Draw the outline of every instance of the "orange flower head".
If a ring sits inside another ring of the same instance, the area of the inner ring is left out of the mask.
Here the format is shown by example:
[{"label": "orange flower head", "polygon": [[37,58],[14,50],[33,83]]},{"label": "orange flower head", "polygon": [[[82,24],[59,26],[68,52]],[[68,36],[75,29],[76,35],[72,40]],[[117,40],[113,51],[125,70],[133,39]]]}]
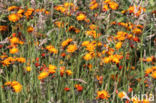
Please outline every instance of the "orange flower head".
[{"label": "orange flower head", "polygon": [[71,42],[74,41],[70,38],[62,42],[61,46],[64,48],[65,47]]},{"label": "orange flower head", "polygon": [[72,71],[70,70],[66,70],[66,73],[68,76],[72,75]]},{"label": "orange flower head", "polygon": [[101,60],[105,63],[106,63],[106,64],[111,62],[111,58],[109,57],[105,57]]},{"label": "orange flower head", "polygon": [[134,32],[132,33],[138,35],[142,33],[142,30],[138,28],[134,28],[132,32]]},{"label": "orange flower head", "polygon": [[67,8],[71,6],[74,6],[74,4],[69,2],[65,2],[64,5],[65,8]]},{"label": "orange flower head", "polygon": [[19,82],[15,81],[14,80],[11,84],[14,91],[14,92],[18,93],[22,90],[22,86]]},{"label": "orange flower head", "polygon": [[90,41],[83,41],[82,44],[82,46],[86,46],[90,44]]},{"label": "orange flower head", "polygon": [[19,43],[20,39],[19,41],[19,38],[15,37],[12,37],[10,40],[11,45],[12,44],[16,44]]},{"label": "orange flower head", "polygon": [[119,64],[119,62],[120,62],[118,57],[114,56],[112,58],[112,62],[117,63],[115,64]]},{"label": "orange flower head", "polygon": [[86,19],[87,18],[85,14],[81,13],[75,18],[79,21],[82,21]]},{"label": "orange flower head", "polygon": [[77,28],[73,26],[70,26],[68,30],[70,32],[75,32],[76,34],[80,32],[81,31]]},{"label": "orange flower head", "polygon": [[106,99],[107,100],[110,96],[107,91],[103,90],[102,91],[98,91],[97,93],[97,97],[95,98],[100,99]]},{"label": "orange flower head", "polygon": [[124,91],[118,93],[118,97],[121,99],[125,99],[130,100],[130,99]]},{"label": "orange flower head", "polygon": [[11,85],[11,81],[8,81],[7,83],[6,81],[4,85],[6,86],[10,86]]},{"label": "orange flower head", "polygon": [[53,65],[49,65],[49,69],[48,72],[52,74],[54,74],[56,71],[57,67]]},{"label": "orange flower head", "polygon": [[67,47],[67,51],[68,53],[72,53],[76,51],[77,50],[77,46],[74,44],[75,45],[70,45]]},{"label": "orange flower head", "polygon": [[83,88],[80,84],[76,84],[75,87],[77,90],[77,91],[81,92],[83,89]]},{"label": "orange flower head", "polygon": [[48,77],[49,73],[47,72],[41,72],[38,77],[39,80],[46,79],[44,78]]},{"label": "orange flower head", "polygon": [[15,13],[11,14],[8,16],[9,21],[15,22],[19,20],[21,18],[17,15],[19,14],[13,14]]},{"label": "orange flower head", "polygon": [[108,2],[109,6],[112,10],[116,10],[118,8],[118,4],[115,2],[109,2],[109,4]]},{"label": "orange flower head", "polygon": [[16,10],[20,7],[14,6],[10,6],[9,8],[8,6],[8,11]]},{"label": "orange flower head", "polygon": [[29,33],[34,31],[34,28],[31,26],[27,28],[27,32],[29,32]]},{"label": "orange flower head", "polygon": [[104,4],[102,8],[102,11],[108,11],[109,9],[108,5],[106,4]]},{"label": "orange flower head", "polygon": [[56,70],[58,68],[54,65],[51,65],[50,63],[49,68],[49,69],[53,69]]},{"label": "orange flower head", "polygon": [[6,31],[7,30],[7,26],[1,26],[0,24],[0,31]]},{"label": "orange flower head", "polygon": [[29,72],[33,69],[29,66],[27,66],[25,70]]},{"label": "orange flower head", "polygon": [[70,91],[70,88],[66,87],[63,89],[66,91]]},{"label": "orange flower head", "polygon": [[152,62],[153,61],[153,57],[147,57],[146,60],[146,62]]},{"label": "orange flower head", "polygon": [[91,53],[89,53],[85,54],[86,55],[82,58],[87,61],[92,59],[92,57]]},{"label": "orange flower head", "polygon": [[24,9],[19,9],[17,13],[20,14],[24,13]]},{"label": "orange flower head", "polygon": [[112,1],[110,0],[105,0],[104,3],[106,3],[106,4]]},{"label": "orange flower head", "polygon": [[98,28],[95,24],[92,24],[88,27],[92,30],[94,30]]},{"label": "orange flower head", "polygon": [[156,66],[152,66],[152,69],[155,71],[156,70]]},{"label": "orange flower head", "polygon": [[152,68],[147,68],[145,71],[146,74],[150,74],[153,70]]},{"label": "orange flower head", "polygon": [[57,54],[58,52],[59,51],[55,48],[53,47],[55,46],[49,45],[44,48],[46,49],[51,53]]},{"label": "orange flower head", "polygon": [[60,67],[60,74],[62,78],[65,72],[65,67]]},{"label": "orange flower head", "polygon": [[118,97],[122,99],[124,96],[125,98],[125,92],[119,92],[118,95]]},{"label": "orange flower head", "polygon": [[92,0],[94,1],[90,2],[89,6],[90,5],[89,9],[90,7],[90,10],[94,10],[94,9],[98,8],[99,4],[95,1],[97,0]]},{"label": "orange flower head", "polygon": [[26,59],[22,57],[18,57],[20,58],[16,58],[16,62],[17,61],[21,63],[25,63],[26,61]]},{"label": "orange flower head", "polygon": [[64,27],[64,23],[59,21],[54,22],[55,25],[60,28],[63,27]]},{"label": "orange flower head", "polygon": [[118,42],[115,46],[115,47],[117,50],[121,48],[122,46],[122,42]]},{"label": "orange flower head", "polygon": [[153,73],[152,71],[151,77],[155,79],[156,79],[156,71],[154,71]]},{"label": "orange flower head", "polygon": [[11,49],[10,50],[10,54],[13,54],[18,53],[19,49],[18,51],[18,48],[14,47]]}]

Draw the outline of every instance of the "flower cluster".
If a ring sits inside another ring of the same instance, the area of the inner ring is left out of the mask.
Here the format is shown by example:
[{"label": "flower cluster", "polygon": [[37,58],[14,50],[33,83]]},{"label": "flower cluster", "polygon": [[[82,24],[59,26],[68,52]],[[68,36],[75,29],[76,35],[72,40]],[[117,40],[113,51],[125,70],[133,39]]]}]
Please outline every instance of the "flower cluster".
[{"label": "flower cluster", "polygon": [[48,11],[44,9],[36,9],[36,10],[32,8],[28,8],[26,11],[24,8],[22,8],[15,6],[10,6],[8,9],[8,11],[12,12],[11,13],[8,17],[9,21],[13,22],[17,22],[18,21],[24,17],[28,18],[26,19],[33,18],[33,16],[35,13],[39,13],[39,12],[43,13],[47,15],[49,14],[49,11]]},{"label": "flower cluster", "polygon": [[15,81],[10,82],[12,81],[7,81],[9,82],[5,82],[4,87],[8,87],[12,89],[13,89],[14,92],[18,93],[22,90],[22,86],[19,82]]}]

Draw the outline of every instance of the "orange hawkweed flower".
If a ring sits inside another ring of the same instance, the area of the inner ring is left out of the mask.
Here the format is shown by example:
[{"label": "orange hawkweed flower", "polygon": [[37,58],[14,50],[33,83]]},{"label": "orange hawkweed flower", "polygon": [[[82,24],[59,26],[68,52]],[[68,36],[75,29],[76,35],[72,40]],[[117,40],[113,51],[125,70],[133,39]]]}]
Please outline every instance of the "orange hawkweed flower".
[{"label": "orange hawkweed flower", "polygon": [[7,10],[10,11],[19,9],[19,7],[15,6],[10,6],[10,8],[9,6]]},{"label": "orange hawkweed flower", "polygon": [[67,47],[67,51],[68,53],[72,53],[76,51],[77,50],[77,46],[74,44],[75,45],[70,45]]},{"label": "orange hawkweed flower", "polygon": [[150,74],[153,70],[152,68],[147,68],[145,71],[146,74]]},{"label": "orange hawkweed flower", "polygon": [[118,31],[117,34],[117,36],[115,36],[115,39],[117,39],[121,41],[125,40],[127,35],[127,33],[122,31]]},{"label": "orange hawkweed flower", "polygon": [[121,48],[122,46],[122,42],[118,42],[115,46],[115,47],[117,50]]},{"label": "orange hawkweed flower", "polygon": [[25,70],[28,72],[29,72],[33,69],[29,66],[27,66]]},{"label": "orange hawkweed flower", "polygon": [[92,57],[91,53],[89,53],[85,54],[86,55],[82,58],[87,61],[92,59]]},{"label": "orange hawkweed flower", "polygon": [[76,84],[75,87],[77,90],[77,91],[81,92],[83,89],[83,88],[80,84]]},{"label": "orange hawkweed flower", "polygon": [[10,54],[13,54],[18,53],[19,49],[18,51],[18,48],[14,47],[11,49],[10,50]]},{"label": "orange hawkweed flower", "polygon": [[108,11],[109,9],[108,5],[104,4],[106,5],[103,5],[102,10],[103,11]]},{"label": "orange hawkweed flower", "polygon": [[19,41],[19,38],[15,37],[12,37],[10,40],[11,45],[12,44],[16,44],[19,43],[20,39]]},{"label": "orange hawkweed flower", "polygon": [[114,56],[112,58],[112,62],[117,63],[115,64],[119,64],[120,61],[118,57]]},{"label": "orange hawkweed flower", "polygon": [[79,21],[82,21],[86,19],[87,18],[85,14],[81,13],[75,18]]},{"label": "orange hawkweed flower", "polygon": [[17,14],[21,14],[24,13],[24,9],[19,9],[17,13]]},{"label": "orange hawkweed flower", "polygon": [[27,32],[29,32],[29,33],[34,31],[34,28],[31,26],[27,28]]},{"label": "orange hawkweed flower", "polygon": [[133,70],[135,70],[135,67],[133,66],[130,68]]},{"label": "orange hawkweed flower", "polygon": [[94,9],[98,8],[98,2],[97,4],[96,0],[92,0],[92,3],[91,1],[89,5],[90,5],[89,9],[90,7],[90,10],[94,10]]},{"label": "orange hawkweed flower", "polygon": [[152,69],[155,70],[156,70],[156,66],[152,66]]},{"label": "orange hawkweed flower", "polygon": [[66,73],[68,76],[72,75],[72,71],[70,70],[66,70]]},{"label": "orange hawkweed flower", "polygon": [[63,89],[66,91],[70,91],[70,88],[66,87]]},{"label": "orange hawkweed flower", "polygon": [[153,73],[152,71],[151,77],[155,79],[156,79],[156,71],[154,71]]},{"label": "orange hawkweed flower", "polygon": [[103,80],[103,76],[98,76],[97,74],[96,79],[98,80],[99,84],[102,84]]},{"label": "orange hawkweed flower", "polygon": [[72,6],[75,4],[69,2],[65,2],[64,5],[65,8],[69,8],[67,7]]},{"label": "orange hawkweed flower", "polygon": [[2,66],[6,66],[10,65],[10,64],[15,62],[16,60],[16,59],[12,57],[9,57],[4,60],[0,62],[4,65]]},{"label": "orange hawkweed flower", "polygon": [[53,47],[55,46],[49,45],[44,48],[46,49],[51,53],[57,54],[58,52],[59,51],[55,48]]},{"label": "orange hawkweed flower", "polygon": [[94,24],[92,24],[88,27],[92,30],[98,29],[98,27]]},{"label": "orange hawkweed flower", "polygon": [[26,61],[26,59],[22,57],[18,57],[20,58],[16,58],[16,62],[17,61],[21,63],[25,63]]},{"label": "orange hawkweed flower", "polygon": [[74,41],[70,38],[62,42],[61,46],[64,48],[65,47],[71,42]]},{"label": "orange hawkweed flower", "polygon": [[130,100],[126,93],[123,91],[118,93],[118,97],[121,99],[125,99]]},{"label": "orange hawkweed flower", "polygon": [[86,47],[86,46],[90,44],[90,41],[83,41],[81,45]]},{"label": "orange hawkweed flower", "polygon": [[49,68],[49,69],[53,69],[56,70],[58,68],[54,65],[51,65],[50,63]]},{"label": "orange hawkweed flower", "polygon": [[65,57],[66,55],[67,54],[63,52],[62,54],[61,52],[61,57]]},{"label": "orange hawkweed flower", "polygon": [[65,72],[65,67],[63,66],[64,67],[60,67],[60,74],[62,78]]},{"label": "orange hawkweed flower", "polygon": [[64,23],[59,21],[54,22],[55,25],[60,28],[63,27],[64,27]]},{"label": "orange hawkweed flower", "polygon": [[73,26],[70,26],[68,30],[69,32],[73,32],[72,31],[76,33],[76,34],[80,32],[81,31],[77,28]]},{"label": "orange hawkweed flower", "polygon": [[108,3],[112,1],[110,0],[105,0],[104,3]]},{"label": "orange hawkweed flower", "polygon": [[44,78],[48,77],[49,73],[47,72],[41,72],[38,77],[39,80],[46,79]]},{"label": "orange hawkweed flower", "polygon": [[34,10],[33,8],[28,8],[26,12],[24,14],[28,19],[31,14],[32,16],[32,14]]},{"label": "orange hawkweed flower", "polygon": [[132,37],[133,41],[138,42],[140,42],[140,39],[137,37],[133,37],[133,39]]},{"label": "orange hawkweed flower", "polygon": [[125,92],[119,92],[118,95],[119,98],[122,98],[126,95]]},{"label": "orange hawkweed flower", "polygon": [[136,16],[140,16],[142,12],[145,12],[147,10],[145,8],[134,5],[135,6],[130,6],[126,11],[127,13],[127,11],[131,14],[132,13]]},{"label": "orange hawkweed flower", "polygon": [[19,82],[15,81],[14,80],[11,84],[12,88],[13,88],[14,92],[18,93],[19,92],[22,90],[22,86]]},{"label": "orange hawkweed flower", "polygon": [[20,18],[18,14],[12,13],[14,14],[10,14],[8,17],[9,21],[15,22],[19,20]]},{"label": "orange hawkweed flower", "polygon": [[145,61],[148,62],[152,62],[153,61],[153,57],[147,57]]},{"label": "orange hawkweed flower", "polygon": [[0,24],[0,31],[6,31],[7,30],[7,26],[1,26]]},{"label": "orange hawkweed flower", "polygon": [[101,60],[105,63],[110,63],[111,62],[111,58],[109,57],[105,57]]},{"label": "orange hawkweed flower", "polygon": [[138,28],[134,28],[132,32],[134,32],[132,33],[138,35],[142,33],[142,30]]},{"label": "orange hawkweed flower", "polygon": [[57,67],[54,65],[49,65],[49,69],[48,72],[52,74],[54,74],[56,71]]},{"label": "orange hawkweed flower", "polygon": [[15,81],[11,81],[13,82],[9,81],[5,83],[4,86],[8,86],[12,87],[13,91],[17,93],[18,93],[22,90],[22,86],[19,82]]},{"label": "orange hawkweed flower", "polygon": [[4,85],[6,86],[10,86],[11,85],[11,81],[8,81],[7,83],[6,81]]},{"label": "orange hawkweed flower", "polygon": [[112,2],[112,1],[108,3],[110,8],[113,10],[116,10],[118,8],[118,4],[116,2]]},{"label": "orange hawkweed flower", "polygon": [[97,93],[97,97],[95,98],[100,99],[106,99],[107,100],[110,96],[107,91],[103,90],[102,91],[98,91]]}]

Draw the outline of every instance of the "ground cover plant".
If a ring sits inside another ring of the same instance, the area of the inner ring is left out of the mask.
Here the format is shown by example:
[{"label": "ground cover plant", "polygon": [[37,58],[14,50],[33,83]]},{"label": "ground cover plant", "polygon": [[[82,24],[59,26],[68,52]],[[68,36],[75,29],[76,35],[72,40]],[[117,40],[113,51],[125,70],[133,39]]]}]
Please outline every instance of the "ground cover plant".
[{"label": "ground cover plant", "polygon": [[1,0],[0,5],[0,103],[154,103],[156,100],[156,31],[156,4],[155,0]]}]

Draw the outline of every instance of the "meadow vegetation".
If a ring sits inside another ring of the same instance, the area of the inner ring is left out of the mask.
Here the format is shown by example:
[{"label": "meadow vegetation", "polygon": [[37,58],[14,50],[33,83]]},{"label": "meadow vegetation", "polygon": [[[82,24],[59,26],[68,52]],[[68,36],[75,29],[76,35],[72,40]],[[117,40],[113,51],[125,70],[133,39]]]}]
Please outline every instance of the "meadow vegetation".
[{"label": "meadow vegetation", "polygon": [[[156,91],[156,4],[155,0],[1,0],[0,5],[0,103],[154,103]],[[145,98],[139,97],[142,94],[146,94]],[[134,97],[132,97],[131,93],[139,95]]]}]

